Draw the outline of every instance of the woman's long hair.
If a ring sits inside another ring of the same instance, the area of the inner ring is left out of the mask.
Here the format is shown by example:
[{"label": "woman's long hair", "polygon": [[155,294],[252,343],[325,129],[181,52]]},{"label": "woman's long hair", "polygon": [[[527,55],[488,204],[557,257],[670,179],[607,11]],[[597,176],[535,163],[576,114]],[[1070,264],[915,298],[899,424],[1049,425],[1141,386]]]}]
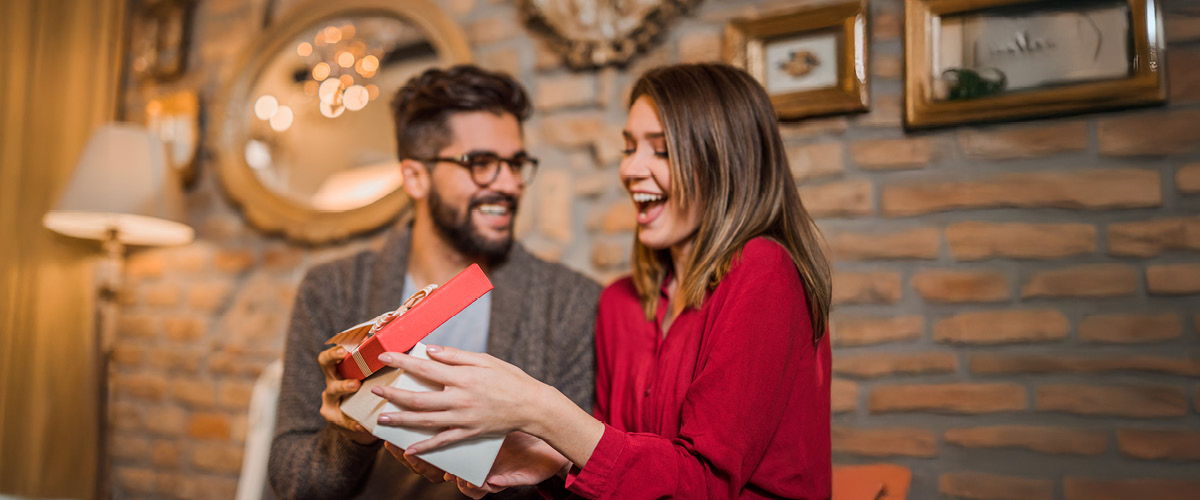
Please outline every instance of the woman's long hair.
[{"label": "woman's long hair", "polygon": [[[670,162],[671,186],[668,201],[686,210],[689,204],[698,203],[700,222],[688,261],[674,272],[679,279],[678,298],[684,307],[697,308],[727,272],[745,244],[754,237],[765,236],[781,244],[789,253],[804,283],[813,329],[813,342],[817,343],[826,331],[832,294],[829,264],[822,249],[819,232],[802,203],[786,157],[774,110],[764,89],[748,73],[730,66],[717,64],[690,64],[661,67],[648,72],[634,84],[629,105],[644,95],[654,101],[663,126]],[[655,318],[661,284],[671,263],[668,251],[651,249],[634,239],[633,280],[648,320]]]}]

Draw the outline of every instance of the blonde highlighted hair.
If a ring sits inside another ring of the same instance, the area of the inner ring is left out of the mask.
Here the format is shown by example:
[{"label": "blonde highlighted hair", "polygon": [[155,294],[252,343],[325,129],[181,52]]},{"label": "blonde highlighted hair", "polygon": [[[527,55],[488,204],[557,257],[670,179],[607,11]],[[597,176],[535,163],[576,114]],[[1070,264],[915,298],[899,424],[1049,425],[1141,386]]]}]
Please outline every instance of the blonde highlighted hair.
[{"label": "blonde highlighted hair", "polygon": [[[801,201],[786,156],[773,108],[764,89],[745,71],[721,64],[687,64],[662,67],[649,71],[635,83],[629,105],[644,95],[655,103],[666,140],[672,181],[668,201],[685,209],[692,203],[698,203],[700,222],[689,257],[675,273],[679,281],[677,297],[684,307],[699,308],[708,293],[722,280],[745,244],[760,235],[778,242],[788,251],[804,284],[813,330],[813,343],[818,342],[827,329],[831,297],[830,267],[820,244],[820,233]],[[653,250],[634,239],[633,281],[648,321],[655,319],[660,287],[671,263],[668,250]]]}]

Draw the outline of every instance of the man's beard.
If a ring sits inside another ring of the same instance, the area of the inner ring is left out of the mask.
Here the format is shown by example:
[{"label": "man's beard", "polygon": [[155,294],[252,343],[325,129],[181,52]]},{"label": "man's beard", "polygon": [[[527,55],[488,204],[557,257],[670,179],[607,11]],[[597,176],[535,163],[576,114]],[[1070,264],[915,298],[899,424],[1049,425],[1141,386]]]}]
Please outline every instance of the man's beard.
[{"label": "man's beard", "polygon": [[508,202],[513,223],[517,212],[518,203],[515,197],[501,193],[491,193],[472,198],[464,212],[443,203],[436,188],[430,190],[428,201],[434,227],[456,250],[470,258],[477,259],[488,264],[502,263],[506,259],[513,243],[512,228],[510,223],[507,236],[497,240],[491,240],[482,235],[472,222],[471,212],[483,204]]}]

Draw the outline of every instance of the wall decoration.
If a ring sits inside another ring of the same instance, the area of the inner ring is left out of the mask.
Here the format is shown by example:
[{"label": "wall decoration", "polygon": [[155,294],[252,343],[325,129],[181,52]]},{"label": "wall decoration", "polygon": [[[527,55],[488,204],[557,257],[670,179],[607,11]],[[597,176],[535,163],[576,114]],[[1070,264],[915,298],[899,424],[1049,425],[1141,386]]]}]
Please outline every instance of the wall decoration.
[{"label": "wall decoration", "polygon": [[1068,3],[1051,0],[906,0],[906,50],[905,127],[912,129],[976,122],[1035,117],[1165,102],[1166,93],[1161,12],[1154,0],[1086,0]]},{"label": "wall decoration", "polygon": [[649,0],[629,1],[607,0],[522,0],[520,7],[522,18],[531,29],[546,36],[551,48],[562,55],[567,65],[575,69],[612,65],[623,65],[637,54],[647,49],[663,35],[671,22],[697,4],[700,0]]},{"label": "wall decoration", "polygon": [[195,7],[195,0],[149,0],[141,6],[134,17],[136,34],[133,38],[133,51],[135,55],[131,66],[134,74],[144,80],[149,79],[164,82],[176,79],[183,75],[187,65],[192,19]]},{"label": "wall decoration", "polygon": [[818,115],[864,112],[868,110],[869,96],[867,73],[867,34],[865,1],[855,1],[795,10],[752,19],[737,19],[728,24],[726,30],[726,61],[744,68],[762,83],[770,95],[778,116],[782,119],[796,119]]},{"label": "wall decoration", "polygon": [[196,159],[200,141],[199,98],[194,89],[169,93],[153,98],[147,103],[145,111],[145,122],[147,129],[158,137],[165,147],[170,166],[177,170],[185,187],[193,184],[196,178]]}]

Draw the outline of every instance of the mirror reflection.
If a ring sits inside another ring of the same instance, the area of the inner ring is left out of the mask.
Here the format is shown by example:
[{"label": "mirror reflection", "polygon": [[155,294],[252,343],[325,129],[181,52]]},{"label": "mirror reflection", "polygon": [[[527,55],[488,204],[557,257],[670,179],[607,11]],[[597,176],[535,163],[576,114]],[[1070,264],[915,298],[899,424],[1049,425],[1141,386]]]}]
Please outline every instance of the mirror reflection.
[{"label": "mirror reflection", "polygon": [[343,211],[365,206],[398,189],[402,181],[395,154],[390,100],[401,84],[425,69],[440,65],[436,49],[418,27],[397,17],[365,16],[330,18],[305,30],[273,56],[252,82],[248,103],[241,113],[249,132],[242,149],[244,160],[265,187],[309,208],[322,211]]}]

